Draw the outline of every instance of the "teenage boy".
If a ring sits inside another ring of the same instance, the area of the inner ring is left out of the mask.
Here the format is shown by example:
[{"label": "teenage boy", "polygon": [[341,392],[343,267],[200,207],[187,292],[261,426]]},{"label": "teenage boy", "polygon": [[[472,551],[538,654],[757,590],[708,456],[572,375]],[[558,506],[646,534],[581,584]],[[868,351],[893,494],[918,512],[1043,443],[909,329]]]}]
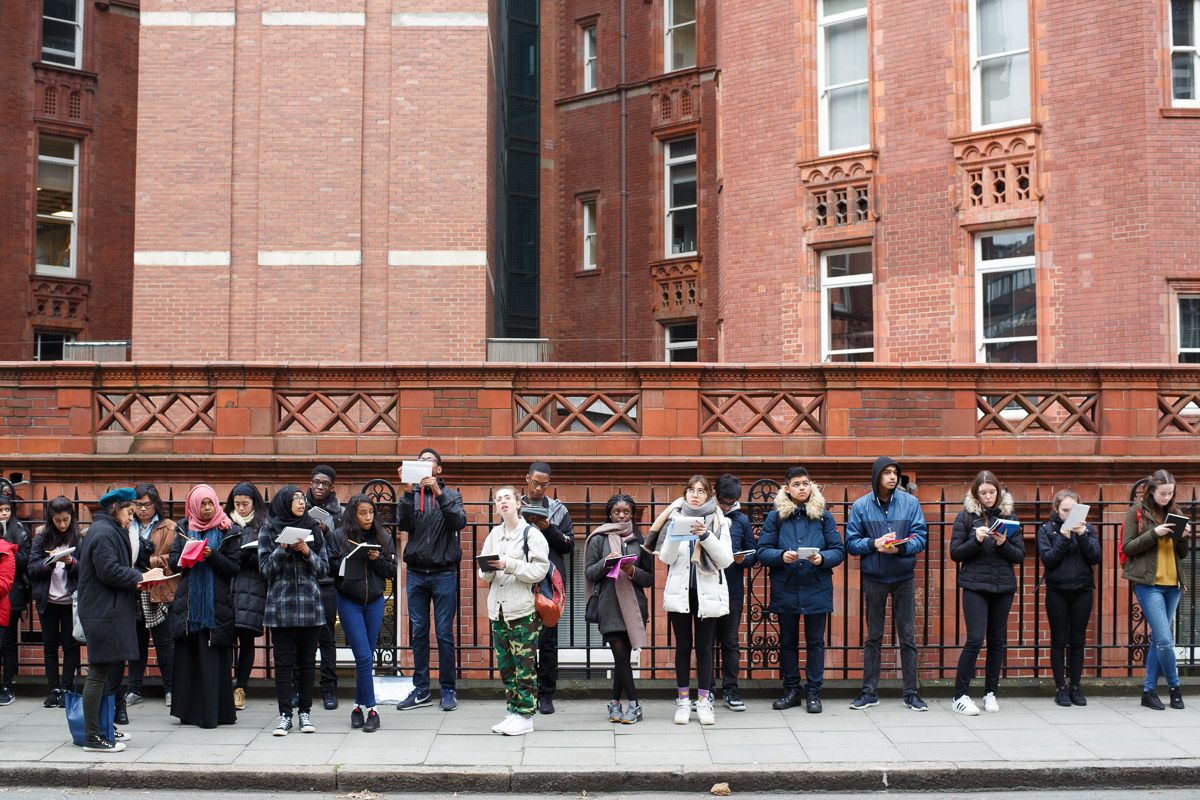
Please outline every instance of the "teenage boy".
[{"label": "teenage boy", "polygon": [[[526,477],[526,491],[520,501],[522,506],[536,506],[547,510],[547,516],[529,514],[525,519],[540,531],[549,545],[549,559],[566,583],[566,575],[564,557],[571,553],[574,541],[572,523],[565,504],[545,495],[551,482],[551,466],[545,462],[539,461],[531,464]],[[538,682],[537,711],[542,714],[554,714],[553,696],[556,689],[558,669],[558,635],[557,626],[543,626],[539,641],[539,649],[537,662]]]},{"label": "teenage boy", "polygon": [[407,568],[406,584],[409,619],[409,638],[413,653],[413,691],[396,706],[401,712],[431,704],[429,665],[430,604],[433,608],[439,660],[440,708],[448,712],[456,709],[456,655],[454,639],[454,625],[458,606],[459,566],[462,556],[459,533],[467,524],[461,493],[447,486],[442,478],[442,460],[438,451],[427,447],[418,454],[418,460],[432,463],[432,474],[409,488],[398,502],[398,528],[410,534],[402,556]]},{"label": "teenage boy", "polygon": [[740,626],[744,604],[745,584],[745,572],[756,563],[755,544],[750,518],[740,508],[741,484],[732,474],[723,474],[717,480],[715,488],[717,504],[730,523],[731,542],[735,562],[725,569],[725,576],[729,591],[729,614],[716,619],[716,636],[721,652],[723,701],[730,710],[737,712],[745,711],[745,704],[741,696],[738,682],[740,670]]},{"label": "teenage boy", "polygon": [[928,707],[918,694],[914,575],[916,556],[926,548],[927,526],[919,502],[914,496],[899,488],[900,466],[895,460],[885,456],[874,461],[872,473],[872,491],[854,501],[846,528],[846,544],[849,554],[861,556],[862,590],[866,605],[867,635],[864,646],[864,679],[861,693],[850,705],[851,709],[861,710],[879,705],[877,690],[881,666],[881,649],[888,598],[892,599],[892,617],[900,644],[905,707],[915,711],[926,711]]},{"label": "teenage boy", "polygon": [[[325,710],[335,710],[338,706],[337,690],[338,678],[337,674],[335,629],[337,616],[337,594],[333,575],[326,575],[319,582],[326,623],[321,627],[318,639],[321,665],[320,670],[320,686]],[[336,472],[332,466],[318,465],[312,469],[306,499],[308,508],[321,508],[330,514],[331,518],[325,525],[328,533],[332,533],[338,526],[343,509],[335,493]],[[326,535],[326,542],[332,541],[333,537]]]}]

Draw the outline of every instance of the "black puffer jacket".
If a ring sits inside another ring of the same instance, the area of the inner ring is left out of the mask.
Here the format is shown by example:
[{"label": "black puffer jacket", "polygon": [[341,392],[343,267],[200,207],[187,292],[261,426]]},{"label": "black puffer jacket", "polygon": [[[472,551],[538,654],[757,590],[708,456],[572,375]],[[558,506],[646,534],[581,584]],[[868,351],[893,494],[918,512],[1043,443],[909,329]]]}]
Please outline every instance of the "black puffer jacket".
[{"label": "black puffer jacket", "polygon": [[230,533],[237,532],[239,570],[230,583],[236,628],[255,631],[257,636],[262,634],[267,590],[267,585],[259,570],[258,545],[259,528],[252,523],[248,528],[235,524]]},{"label": "black puffer jacket", "polygon": [[[397,575],[395,547],[391,538],[377,523],[372,531],[364,531],[351,520],[346,520],[351,524],[339,527],[332,536],[335,540],[334,556],[330,559],[329,570],[334,577],[338,594],[363,606],[386,594],[386,583],[388,579],[395,579]],[[381,544],[380,556],[372,561],[363,550],[355,558],[345,559],[354,550],[358,543]],[[343,560],[345,560],[345,575],[340,575]]]},{"label": "black puffer jacket", "polygon": [[4,538],[15,546],[16,552],[15,568],[16,572],[8,597],[11,612],[18,613],[28,606],[31,595],[31,584],[28,572],[28,565],[31,552],[32,538],[23,524],[18,520],[12,518],[7,522]]},{"label": "black puffer jacket", "polygon": [[981,526],[987,527],[997,518],[1012,519],[1013,499],[1006,491],[993,509],[983,509],[970,494],[964,500],[964,506],[955,519],[950,547],[951,558],[959,564],[958,583],[961,588],[979,592],[1006,593],[1015,592],[1018,588],[1013,566],[1022,562],[1025,554],[1023,535],[1019,532],[1009,538],[999,547],[989,535],[981,544],[975,537],[975,528]]},{"label": "black puffer jacket", "polygon": [[1065,538],[1060,531],[1063,521],[1057,512],[1052,512],[1050,519],[1039,528],[1037,536],[1038,553],[1045,567],[1045,581],[1048,586],[1059,590],[1068,591],[1095,588],[1093,567],[1101,562],[1101,550],[1097,535],[1092,526],[1088,523],[1083,534],[1073,533]]},{"label": "black puffer jacket", "polygon": [[[240,534],[231,535],[231,531],[223,531],[220,543],[204,561],[211,570],[213,578],[213,607],[215,624],[209,637],[209,644],[214,647],[230,647],[235,642],[234,613],[230,583],[239,570],[240,550]],[[188,634],[189,594],[189,581],[193,568],[180,569],[179,562],[188,532],[186,520],[182,520],[177,523],[181,536],[177,536],[171,550],[169,564],[172,571],[181,573],[171,612],[172,634],[175,639],[185,638]]]},{"label": "black puffer jacket", "polygon": [[[48,603],[51,577],[57,565],[48,566],[44,563],[49,551],[58,548],[54,547],[47,548],[44,526],[34,536],[28,564],[28,573],[31,581],[33,602],[40,616],[44,614]],[[68,592],[72,593],[76,591],[78,586],[78,560],[73,558],[67,568],[67,584]],[[68,546],[77,546],[76,542]],[[78,549],[74,555],[79,556]]]}]

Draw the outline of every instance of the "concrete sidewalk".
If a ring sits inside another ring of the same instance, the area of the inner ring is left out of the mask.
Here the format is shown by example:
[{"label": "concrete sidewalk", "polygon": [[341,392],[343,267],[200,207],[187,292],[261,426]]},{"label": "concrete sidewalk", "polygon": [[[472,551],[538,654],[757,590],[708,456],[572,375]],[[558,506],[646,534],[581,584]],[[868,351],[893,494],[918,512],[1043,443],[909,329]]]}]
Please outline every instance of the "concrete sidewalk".
[{"label": "concrete sidewalk", "polygon": [[603,700],[561,700],[556,715],[536,717],[533,735],[503,738],[488,729],[504,715],[501,700],[463,700],[458,710],[447,714],[434,706],[402,713],[389,706],[381,710],[383,728],[372,735],[349,729],[349,704],[333,712],[314,710],[315,734],[270,735],[276,716],[273,701],[253,697],[235,725],[207,731],[178,725],[157,698],[131,708],[130,743],[125,752],[101,757],[71,745],[62,709],[42,709],[40,701],[25,697],[0,710],[0,782],[8,785],[210,789],[534,792],[700,791],[725,780],[737,791],[821,789],[825,791],[918,790],[1187,786],[1200,784],[1200,699],[1185,711],[1141,709],[1137,697],[1095,697],[1086,708],[1058,708],[1049,697],[1001,697],[1001,713],[969,718],[952,713],[948,699],[929,697],[930,711],[915,714],[891,696],[869,711],[850,711],[847,699],[828,698],[822,715],[807,715],[802,708],[774,712],[768,698],[750,698],[747,712],[733,713],[720,706],[715,727],[673,725],[671,700],[647,700],[645,722],[630,726],[609,724]]}]

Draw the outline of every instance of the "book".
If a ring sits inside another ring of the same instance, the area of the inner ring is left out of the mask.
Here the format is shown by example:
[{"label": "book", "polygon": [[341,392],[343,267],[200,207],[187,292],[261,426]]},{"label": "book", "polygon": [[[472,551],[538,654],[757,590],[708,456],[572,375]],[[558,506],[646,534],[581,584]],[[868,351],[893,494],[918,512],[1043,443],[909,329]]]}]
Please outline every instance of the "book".
[{"label": "book", "polygon": [[330,522],[333,518],[332,514],[320,506],[315,506],[307,510],[307,515],[328,529],[332,528]]},{"label": "book", "polygon": [[746,557],[752,555],[756,553],[756,549],[747,549],[749,550],[734,551],[732,555],[735,557],[740,556]]},{"label": "book", "polygon": [[1085,522],[1090,506],[1080,503],[1076,503],[1070,510],[1067,517],[1063,522],[1060,528],[1061,531],[1070,531],[1077,527]]},{"label": "book", "polygon": [[528,520],[529,517],[539,517],[549,519],[549,508],[538,505],[522,505],[519,511],[520,515]]},{"label": "book", "polygon": [[915,535],[909,535],[904,537],[900,538],[893,539],[889,544],[889,546],[894,547],[908,542],[916,538]]},{"label": "book", "polygon": [[365,558],[369,552],[373,550],[378,551],[382,549],[382,545],[370,543],[352,543],[356,545],[347,555],[343,557],[340,563],[338,573],[338,577],[345,577],[347,561],[357,558]]},{"label": "book", "polygon": [[698,536],[692,532],[692,526],[695,521],[702,518],[696,517],[674,516],[670,518],[667,541],[686,542],[690,542],[698,540]]},{"label": "book", "polygon": [[631,555],[627,556],[618,556],[605,559],[605,567],[609,568],[607,573],[607,577],[616,579],[624,565],[633,563],[637,560],[637,556]]},{"label": "book", "polygon": [[1175,540],[1179,540],[1183,537],[1185,528],[1189,524],[1190,520],[1185,516],[1177,514],[1168,514],[1165,521],[1168,524],[1172,526],[1172,531],[1171,535]]},{"label": "book", "polygon": [[1008,519],[998,518],[992,522],[989,528],[989,533],[996,535],[1000,535],[1009,538],[1020,533],[1021,527],[1019,521]]},{"label": "book", "polygon": [[314,538],[311,531],[305,528],[286,526],[275,539],[276,544],[296,544],[302,541],[307,542],[312,542]]},{"label": "book", "polygon": [[811,556],[819,553],[820,549],[816,547],[798,547],[793,551],[797,553],[800,559],[806,560]]},{"label": "book", "polygon": [[181,568],[190,567],[198,563],[202,560],[204,551],[206,544],[206,540],[189,540],[183,547],[178,563]]},{"label": "book", "polygon": [[179,573],[164,576],[162,568],[156,567],[149,570],[143,574],[142,580],[137,587],[139,589],[144,589],[153,584],[168,580],[174,579],[180,577]]},{"label": "book", "polygon": [[252,540],[248,542],[243,544],[242,544],[240,549],[244,549],[257,548],[258,546],[258,540]]},{"label": "book", "polygon": [[493,561],[502,557],[498,554],[485,555],[477,556],[475,560],[479,569],[483,572],[492,572],[497,571],[497,567],[493,566]]},{"label": "book", "polygon": [[46,566],[50,566],[73,554],[77,548],[74,547],[66,547],[51,551],[42,563]]},{"label": "book", "polygon": [[423,479],[432,476],[435,462],[429,461],[406,461],[402,461],[401,470],[401,483],[406,484],[420,484]]}]

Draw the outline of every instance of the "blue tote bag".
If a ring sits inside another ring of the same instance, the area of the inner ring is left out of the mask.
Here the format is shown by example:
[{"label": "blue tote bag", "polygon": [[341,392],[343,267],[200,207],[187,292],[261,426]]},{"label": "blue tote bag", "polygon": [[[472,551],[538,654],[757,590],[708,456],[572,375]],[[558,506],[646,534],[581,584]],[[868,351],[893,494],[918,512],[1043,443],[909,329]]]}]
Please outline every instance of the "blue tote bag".
[{"label": "blue tote bag", "polygon": [[[77,746],[83,746],[85,739],[85,729],[83,700],[82,695],[72,689],[65,692],[63,696],[67,721],[73,742]],[[115,694],[105,693],[100,704],[99,719],[100,735],[113,742],[114,735]]]}]

